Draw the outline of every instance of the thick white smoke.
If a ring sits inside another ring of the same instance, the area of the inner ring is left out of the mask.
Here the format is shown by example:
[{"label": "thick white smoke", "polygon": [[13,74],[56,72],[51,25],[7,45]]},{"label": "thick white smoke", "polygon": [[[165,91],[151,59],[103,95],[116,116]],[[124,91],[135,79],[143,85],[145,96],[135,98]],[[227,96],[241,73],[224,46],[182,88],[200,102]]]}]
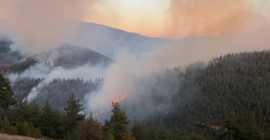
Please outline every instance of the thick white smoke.
[{"label": "thick white smoke", "polygon": [[[146,51],[142,50],[143,53],[135,53],[126,49],[115,51],[114,64],[107,69],[101,67],[93,68],[89,66],[83,66],[68,70],[62,67],[58,67],[51,69],[51,67],[43,64],[37,64],[19,75],[10,75],[10,79],[21,77],[32,77],[45,78],[44,82],[34,88],[28,97],[30,101],[38,96],[38,89],[51,80],[57,78],[82,78],[87,79],[101,76],[106,78],[101,91],[94,94],[90,93],[85,96],[86,111],[99,112],[102,110],[109,110],[112,102],[124,96],[127,90],[127,100],[139,100],[145,104],[138,106],[148,112],[156,106],[147,98],[143,98],[149,91],[148,87],[153,85],[141,81],[153,82],[145,79],[155,73],[160,73],[178,66],[184,67],[191,63],[201,61],[205,62],[215,57],[228,53],[232,53],[244,51],[260,50],[269,49],[270,43],[268,37],[270,34],[269,19],[263,15],[256,13],[250,13],[248,4],[242,0],[239,3],[243,3],[244,7],[234,5],[235,1],[231,0],[227,2],[221,2],[227,4],[232,8],[226,9],[225,15],[222,10],[216,13],[214,17],[219,17],[210,22],[206,19],[202,19],[203,23],[197,25],[197,16],[205,16],[195,12],[195,16],[189,15],[190,8],[179,9],[179,4],[185,1],[180,1],[172,0],[172,4],[177,3],[171,9],[173,15],[179,11],[183,11],[182,15],[177,15],[173,20],[177,21],[174,25],[174,29],[181,25],[182,19],[187,19],[187,23],[191,25],[192,36],[209,35],[221,35],[218,37],[210,37],[192,38],[172,41],[176,43],[149,51],[143,42],[139,42],[141,46],[145,46]],[[44,1],[32,0],[13,0],[15,1],[0,0],[0,8],[4,8],[7,14],[7,22],[10,24],[5,24],[8,29],[10,35],[26,50],[31,53],[46,51],[59,46],[65,41],[66,37],[78,28],[77,22],[71,22],[74,20],[80,20],[84,15],[86,8],[85,6],[97,2],[94,0],[56,0],[48,0]],[[215,1],[214,4],[204,4],[200,9],[205,10],[206,17],[216,12],[210,9],[216,4],[224,10],[224,6]],[[202,2],[204,0],[192,0],[190,5],[195,9],[200,8],[200,4],[196,3],[198,1]],[[137,102],[127,102],[123,101],[123,105],[129,105],[133,103],[135,107]],[[245,17],[240,17],[234,15],[238,10]],[[221,33],[226,30],[230,28],[228,37]],[[134,112],[135,116],[139,116],[145,112],[140,110],[139,112]],[[235,22],[237,26],[231,25],[229,21],[233,21],[235,19],[240,19]],[[241,27],[241,29],[237,31],[237,35],[233,35],[236,27]],[[169,91],[162,91],[162,94],[169,95]],[[233,13],[233,16],[227,17],[227,13]],[[177,29],[177,33],[171,35],[177,34],[182,31]],[[213,0],[207,0],[207,2],[213,2]],[[226,20],[226,24],[220,23]],[[246,27],[246,21],[250,23]],[[200,25],[204,25],[201,30]],[[222,28],[222,32],[218,31]],[[177,82],[177,79],[172,80]],[[162,106],[167,108],[167,105]],[[203,32],[209,32],[209,34]]]},{"label": "thick white smoke", "polygon": [[60,46],[64,42],[67,37],[78,29],[79,25],[78,20],[82,20],[86,15],[87,12],[97,0],[48,0],[44,1],[36,0],[0,0],[0,11],[2,15],[4,23],[0,24],[3,29],[4,27],[6,34],[10,35],[22,47],[29,53],[36,53],[40,52],[47,51]]},{"label": "thick white smoke", "polygon": [[[240,35],[213,37],[206,37],[185,39],[177,41],[175,44],[163,47],[163,48],[139,54],[135,54],[129,51],[120,51],[115,59],[115,63],[110,67],[107,74],[105,83],[101,91],[93,96],[88,96],[88,109],[94,112],[98,112],[101,110],[105,110],[109,113],[111,102],[123,96],[126,90],[128,93],[126,99],[133,102],[124,102],[120,103],[124,106],[136,106],[142,108],[136,112],[132,110],[132,115],[137,117],[141,116],[146,117],[145,114],[150,115],[151,110],[155,110],[156,106],[152,104],[151,98],[146,98],[143,95],[150,93],[149,84],[140,81],[144,81],[150,76],[156,73],[163,73],[168,69],[172,69],[179,66],[184,68],[190,64],[197,62],[206,62],[216,57],[229,53],[233,53],[249,51],[270,50],[270,43],[266,38],[270,32],[269,27],[265,21],[265,26],[254,26],[248,29]],[[170,96],[170,91],[164,91],[162,96]],[[135,100],[139,100],[146,104],[136,104]],[[99,117],[104,119],[108,114],[104,113],[104,116],[100,115]],[[177,82],[177,80],[170,79],[173,81]],[[264,32],[259,32],[264,29]],[[154,82],[149,80],[148,82]]]}]

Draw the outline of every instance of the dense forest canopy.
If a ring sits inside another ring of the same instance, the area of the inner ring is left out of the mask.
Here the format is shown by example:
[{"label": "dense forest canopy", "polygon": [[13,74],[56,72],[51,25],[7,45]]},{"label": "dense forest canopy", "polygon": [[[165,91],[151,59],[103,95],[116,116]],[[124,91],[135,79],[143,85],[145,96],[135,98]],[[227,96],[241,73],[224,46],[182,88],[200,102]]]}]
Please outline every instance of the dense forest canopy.
[{"label": "dense forest canopy", "polygon": [[[163,76],[159,77],[155,84],[159,85],[163,88],[172,88],[175,83],[170,81],[173,73],[178,79],[177,90],[173,90],[170,95],[165,101],[170,100],[170,109],[165,111],[161,110],[157,111],[149,117],[143,120],[128,119],[125,111],[121,109],[120,104],[114,104],[112,110],[110,120],[106,120],[104,125],[96,120],[91,114],[89,118],[85,119],[85,115],[81,114],[83,108],[81,102],[75,96],[71,94],[70,98],[66,99],[66,105],[62,111],[55,110],[47,100],[41,107],[35,102],[29,103],[18,96],[16,103],[8,80],[1,75],[0,87],[1,99],[1,113],[0,130],[5,133],[22,135],[34,137],[45,137],[71,139],[98,139],[147,140],[212,139],[223,139],[227,140],[232,139],[270,139],[270,133],[270,54],[269,50],[259,52],[249,52],[234,54],[230,54],[213,59],[207,65],[195,64],[188,67],[183,71],[178,68],[172,70],[168,70]],[[50,87],[43,88],[48,94],[57,86],[64,88],[68,88],[76,85],[80,79],[75,80],[56,80],[51,81]],[[35,86],[35,82],[39,82],[43,79],[37,80],[27,79],[28,83],[23,89],[27,90],[28,85]],[[77,85],[87,85],[97,86],[100,81],[90,81],[85,83],[81,80],[82,84]],[[161,103],[163,96],[156,96],[152,95],[154,101]],[[20,89],[13,86],[14,91],[20,91]],[[75,90],[74,95],[81,92]],[[24,84],[17,80],[18,84]],[[85,131],[86,129],[92,131]]]},{"label": "dense forest canopy", "polygon": [[261,52],[251,52],[225,55],[210,61],[206,68],[200,69],[187,69],[186,73],[181,73],[179,77],[184,77],[184,79],[180,86],[180,90],[174,96],[172,99],[174,109],[168,114],[156,114],[149,121],[152,125],[161,123],[175,131],[182,133],[188,131],[200,133],[212,139],[215,137],[224,138],[224,136],[210,133],[208,131],[213,131],[221,133],[228,129],[225,122],[232,113],[235,118],[235,125],[237,125],[239,133],[232,135],[233,139],[248,139],[247,137],[254,139],[255,136],[262,137],[268,137],[269,133],[270,109],[269,99],[270,83],[270,51],[263,51]]}]

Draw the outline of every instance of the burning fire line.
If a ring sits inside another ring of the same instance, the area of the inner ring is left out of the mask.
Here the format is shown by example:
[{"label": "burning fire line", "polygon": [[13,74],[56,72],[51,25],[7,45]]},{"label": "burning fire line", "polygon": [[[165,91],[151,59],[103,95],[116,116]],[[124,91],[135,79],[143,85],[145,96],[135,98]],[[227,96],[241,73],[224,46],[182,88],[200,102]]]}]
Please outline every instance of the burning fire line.
[{"label": "burning fire line", "polygon": [[[125,91],[124,96],[123,96],[120,98],[112,102],[112,105],[116,104],[117,103],[118,103],[126,98],[128,94],[127,91]],[[104,110],[100,110],[102,111],[96,113],[94,116],[97,117],[99,115],[103,114],[104,112]]]},{"label": "burning fire line", "polygon": [[94,115],[95,117],[99,115],[104,113],[104,111],[102,110]]},{"label": "burning fire line", "polygon": [[120,98],[112,102],[112,106],[113,105],[120,102],[120,101],[124,100],[127,96],[127,91],[125,91],[124,96],[123,96]]}]

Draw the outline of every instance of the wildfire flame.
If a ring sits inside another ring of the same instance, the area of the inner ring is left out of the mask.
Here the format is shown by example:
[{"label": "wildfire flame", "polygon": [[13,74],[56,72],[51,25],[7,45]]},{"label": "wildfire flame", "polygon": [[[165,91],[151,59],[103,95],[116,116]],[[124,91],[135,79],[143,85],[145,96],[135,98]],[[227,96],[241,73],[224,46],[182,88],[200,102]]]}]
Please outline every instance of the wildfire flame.
[{"label": "wildfire flame", "polygon": [[113,105],[120,102],[121,101],[125,99],[127,95],[127,91],[125,91],[124,96],[123,96],[120,98],[112,102],[112,106]]},{"label": "wildfire flame", "polygon": [[[123,96],[120,96],[122,97],[112,102],[112,105],[116,104],[117,103],[118,103],[123,100],[127,97],[128,93],[126,90]],[[94,116],[96,117],[104,113],[104,110],[100,110],[102,111],[96,113]]]},{"label": "wildfire flame", "polygon": [[98,112],[94,115],[95,117],[99,115],[104,113],[104,111],[102,110],[99,112]]}]

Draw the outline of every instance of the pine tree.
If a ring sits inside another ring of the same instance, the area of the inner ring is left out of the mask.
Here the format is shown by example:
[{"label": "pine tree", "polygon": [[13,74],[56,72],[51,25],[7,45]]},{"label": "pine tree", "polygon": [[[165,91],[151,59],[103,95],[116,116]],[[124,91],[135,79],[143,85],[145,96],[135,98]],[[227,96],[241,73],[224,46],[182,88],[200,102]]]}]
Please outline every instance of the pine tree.
[{"label": "pine tree", "polygon": [[161,125],[158,129],[157,132],[157,136],[158,138],[156,139],[161,140],[168,140],[168,135],[165,129],[165,126]]},{"label": "pine tree", "polygon": [[225,122],[224,123],[225,132],[223,136],[223,139],[227,140],[231,140],[239,138],[239,126],[237,122],[237,117],[235,113],[234,112],[230,112]]},{"label": "pine tree", "polygon": [[27,135],[26,132],[27,134],[26,129],[24,123],[22,122],[17,121],[15,126],[17,129],[17,134],[20,135],[26,136]]},{"label": "pine tree", "polygon": [[72,132],[75,127],[79,121],[81,121],[85,119],[85,116],[82,114],[80,114],[83,109],[82,104],[81,104],[79,99],[77,100],[76,101],[75,97],[73,93],[68,100],[65,108],[64,108],[66,116],[66,119],[67,131]]},{"label": "pine tree", "polygon": [[58,138],[62,137],[56,132],[58,132],[57,129],[59,122],[59,117],[58,111],[53,110],[48,101],[47,100],[45,105],[41,110],[41,115],[40,130],[42,134],[42,135],[53,138]]},{"label": "pine tree", "polygon": [[127,126],[129,122],[126,115],[124,111],[120,109],[120,107],[119,103],[117,103],[113,104],[112,114],[113,113],[109,122],[109,128],[115,139],[120,140],[121,140],[124,134],[128,132],[127,127]]},{"label": "pine tree", "polygon": [[155,129],[152,127],[150,127],[148,134],[148,138],[146,139],[150,140],[154,140],[158,139]]},{"label": "pine tree", "polygon": [[17,134],[17,130],[14,126],[10,125],[10,123],[7,117],[5,117],[2,123],[2,125],[1,132],[6,133],[12,135],[16,135]]},{"label": "pine tree", "polygon": [[40,115],[41,115],[41,111],[39,105],[35,102],[33,102],[29,104],[28,107],[28,113],[29,119],[28,121],[33,123],[35,125],[33,126],[37,126],[38,127],[41,120]]},{"label": "pine tree", "polygon": [[17,104],[14,104],[16,105],[10,107],[8,113],[7,111],[8,117],[9,119],[12,124],[15,124],[17,120],[18,121],[20,122],[27,121],[28,121],[30,117],[29,116],[29,108],[27,104],[28,104],[28,102],[22,98],[21,98],[17,100]]},{"label": "pine tree", "polygon": [[0,108],[2,108],[7,109],[9,105],[12,105],[16,103],[15,99],[13,97],[12,99],[13,93],[11,89],[9,81],[3,77],[3,76],[0,72]]},{"label": "pine tree", "polygon": [[240,139],[254,139],[259,140],[263,139],[259,131],[256,120],[255,119],[255,113],[253,112],[248,112],[245,118],[245,124],[241,125],[240,129],[241,131],[241,135]]},{"label": "pine tree", "polygon": [[41,132],[39,128],[34,128],[32,131],[32,137],[37,138],[41,138],[42,136]]},{"label": "pine tree", "polygon": [[110,127],[110,122],[107,120],[105,120],[105,125],[103,126],[104,134],[104,140],[115,140],[115,139],[111,131],[112,131]]},{"label": "pine tree", "polygon": [[109,132],[106,139],[104,140],[115,140],[114,136],[112,136],[114,135]]},{"label": "pine tree", "polygon": [[147,140],[147,135],[145,127],[137,122],[138,121],[135,121],[133,126],[132,128],[132,132],[133,136],[137,139],[135,140]]}]

